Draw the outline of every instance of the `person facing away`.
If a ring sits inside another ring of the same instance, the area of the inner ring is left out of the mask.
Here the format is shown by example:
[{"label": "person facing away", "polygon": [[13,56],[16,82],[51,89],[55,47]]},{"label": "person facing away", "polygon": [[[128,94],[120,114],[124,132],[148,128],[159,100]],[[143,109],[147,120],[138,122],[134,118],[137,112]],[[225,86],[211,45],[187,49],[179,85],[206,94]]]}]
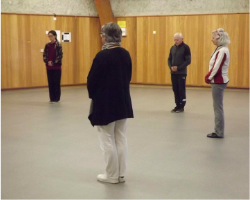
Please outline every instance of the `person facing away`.
[{"label": "person facing away", "polygon": [[49,90],[50,103],[56,103],[60,101],[61,91],[60,85],[61,79],[61,72],[62,60],[63,56],[62,45],[58,42],[57,38],[57,34],[56,31],[52,30],[50,31],[49,31],[48,35],[50,42],[45,45],[43,56],[43,59],[46,66]]},{"label": "person facing away", "polygon": [[209,71],[205,78],[205,82],[212,85],[212,90],[213,104],[215,119],[215,127],[213,133],[207,135],[207,137],[212,138],[224,138],[224,116],[223,103],[224,91],[228,84],[229,80],[227,74],[230,61],[230,55],[228,47],[230,43],[230,39],[228,33],[221,28],[212,31],[212,42],[216,47],[216,48],[211,57],[209,64]]},{"label": "person facing away", "polygon": [[170,112],[174,113],[179,113],[184,111],[184,108],[186,104],[186,83],[187,71],[187,67],[191,62],[191,54],[189,46],[183,42],[183,37],[182,33],[176,33],[174,36],[174,42],[175,44],[171,47],[168,59],[168,65],[170,69],[171,73],[172,88],[174,93],[176,107]]},{"label": "person facing away", "polygon": [[125,176],[127,160],[127,134],[126,130],[127,126],[127,118],[134,118],[130,93],[130,84],[132,73],[132,64],[130,55],[128,51],[121,47],[122,32],[120,27],[115,23],[107,23],[101,27],[101,35],[103,46],[101,51],[95,56],[89,73],[87,79],[87,86],[90,100],[92,98],[92,108],[88,118],[93,126],[97,126],[99,140],[101,148],[102,149],[106,165],[104,173],[97,176],[97,180],[103,182],[114,183],[125,182]]}]

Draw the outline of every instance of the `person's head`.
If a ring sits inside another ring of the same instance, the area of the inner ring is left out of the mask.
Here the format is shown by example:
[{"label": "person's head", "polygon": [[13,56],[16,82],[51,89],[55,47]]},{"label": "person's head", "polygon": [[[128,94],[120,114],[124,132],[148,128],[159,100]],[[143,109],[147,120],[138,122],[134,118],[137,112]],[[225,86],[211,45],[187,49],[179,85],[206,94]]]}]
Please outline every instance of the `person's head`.
[{"label": "person's head", "polygon": [[227,32],[225,31],[221,28],[218,29],[213,31],[212,32],[212,38],[211,42],[212,41],[214,45],[219,46],[228,46],[230,43],[230,39]]},{"label": "person's head", "polygon": [[56,31],[52,30],[50,32],[49,30],[48,36],[51,42],[53,42],[57,41],[57,35]]},{"label": "person's head", "polygon": [[182,33],[176,33],[174,36],[174,41],[176,46],[179,46],[183,41],[183,37]]},{"label": "person's head", "polygon": [[122,38],[122,31],[119,25],[115,23],[114,23],[110,22],[112,23],[107,23],[102,26],[101,31],[102,42],[103,44],[112,42],[119,43],[121,42]]}]

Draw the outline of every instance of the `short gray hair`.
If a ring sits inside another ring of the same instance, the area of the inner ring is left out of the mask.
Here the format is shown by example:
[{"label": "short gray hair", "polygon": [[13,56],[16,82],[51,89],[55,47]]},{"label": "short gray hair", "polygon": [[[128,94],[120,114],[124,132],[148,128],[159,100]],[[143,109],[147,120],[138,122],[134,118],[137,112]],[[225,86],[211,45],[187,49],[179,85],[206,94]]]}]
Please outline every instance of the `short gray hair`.
[{"label": "short gray hair", "polygon": [[180,32],[176,33],[175,32],[174,37],[177,36],[181,38],[183,38],[183,37],[182,33],[178,33]]},{"label": "short gray hair", "polygon": [[108,43],[111,42],[116,42],[120,43],[122,39],[122,31],[119,25],[115,23],[109,22],[111,23],[107,23],[102,26],[101,31],[104,36],[105,34],[106,40]]},{"label": "short gray hair", "polygon": [[230,43],[230,39],[228,34],[224,29],[220,28],[219,29],[212,31],[212,33],[216,38],[218,40],[218,44],[224,46],[228,46]]}]

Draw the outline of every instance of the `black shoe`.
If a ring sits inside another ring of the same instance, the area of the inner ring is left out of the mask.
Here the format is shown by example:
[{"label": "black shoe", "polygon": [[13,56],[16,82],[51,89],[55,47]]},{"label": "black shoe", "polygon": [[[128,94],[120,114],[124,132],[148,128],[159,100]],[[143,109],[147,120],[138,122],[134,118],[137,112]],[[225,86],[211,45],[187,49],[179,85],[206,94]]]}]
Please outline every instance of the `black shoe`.
[{"label": "black shoe", "polygon": [[176,107],[170,111],[172,112],[170,113],[175,113],[178,109],[178,107]]},{"label": "black shoe", "polygon": [[180,108],[176,110],[176,113],[184,112],[184,108]]},{"label": "black shoe", "polygon": [[207,137],[212,138],[224,138],[219,136],[215,133],[210,133],[212,134],[208,134]]}]

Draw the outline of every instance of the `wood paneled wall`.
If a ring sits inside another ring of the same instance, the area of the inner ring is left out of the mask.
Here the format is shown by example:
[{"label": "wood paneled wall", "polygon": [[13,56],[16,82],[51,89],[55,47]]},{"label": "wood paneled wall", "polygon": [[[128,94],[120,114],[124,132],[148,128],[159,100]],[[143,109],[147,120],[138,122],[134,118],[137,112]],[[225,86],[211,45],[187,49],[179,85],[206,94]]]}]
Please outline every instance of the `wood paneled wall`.
[{"label": "wood paneled wall", "polygon": [[[127,21],[127,36],[123,37],[122,44],[130,53],[133,61],[133,74],[132,83],[155,84],[171,84],[170,71],[167,62],[170,49],[173,44],[173,37],[176,32],[182,32],[184,37],[184,42],[190,46],[192,57],[192,61],[188,68],[187,85],[194,86],[209,86],[204,82],[204,78],[208,71],[208,65],[211,55],[215,48],[211,41],[212,35],[212,31],[218,28],[222,28],[228,32],[231,40],[229,47],[231,59],[229,69],[229,79],[230,77],[229,87],[242,88],[249,88],[249,14],[218,14],[214,15],[175,16],[139,17],[120,17],[115,19],[118,21]],[[154,30],[157,34],[152,34]]]},{"label": "wood paneled wall", "polygon": [[[211,41],[211,32],[220,27],[225,29],[229,34],[231,41],[229,47],[231,58],[229,69],[229,87],[244,88],[249,88],[249,14],[221,14],[217,15],[172,16],[146,17],[134,17],[116,18],[116,20],[125,20],[127,23],[127,36],[122,38],[122,46],[130,52],[133,63],[133,72],[132,83],[153,84],[171,84],[169,69],[167,63],[170,48],[173,44],[173,35],[177,32],[182,32],[184,36],[184,42],[190,46],[192,55],[192,62],[188,69],[187,85],[194,86],[208,86],[204,81],[204,77],[208,71],[208,65],[210,57],[215,48]],[[55,22],[52,16],[1,14],[1,77],[2,89],[34,87],[47,85],[46,69],[44,65],[41,50],[49,40],[44,31],[54,29],[63,32],[71,32],[72,36],[72,43],[62,43],[64,53],[62,71],[62,85],[82,84],[86,83],[88,73],[95,55],[101,48],[101,39],[99,35],[100,29],[100,22],[98,18],[82,17],[68,17],[58,16]],[[156,31],[155,36],[152,31]]]},{"label": "wood paneled wall", "polygon": [[57,16],[57,21],[53,20],[53,16],[25,15],[5,14],[1,14],[1,79],[2,89],[34,87],[47,85],[47,79],[46,70],[40,49],[44,49],[46,43],[49,42],[48,38],[45,32],[49,30],[59,30],[62,32],[71,32],[72,36],[72,43],[62,43],[63,51],[62,80],[61,85],[82,84],[86,83],[88,73],[96,53],[101,50],[100,25],[99,18],[83,17],[69,17]]}]

